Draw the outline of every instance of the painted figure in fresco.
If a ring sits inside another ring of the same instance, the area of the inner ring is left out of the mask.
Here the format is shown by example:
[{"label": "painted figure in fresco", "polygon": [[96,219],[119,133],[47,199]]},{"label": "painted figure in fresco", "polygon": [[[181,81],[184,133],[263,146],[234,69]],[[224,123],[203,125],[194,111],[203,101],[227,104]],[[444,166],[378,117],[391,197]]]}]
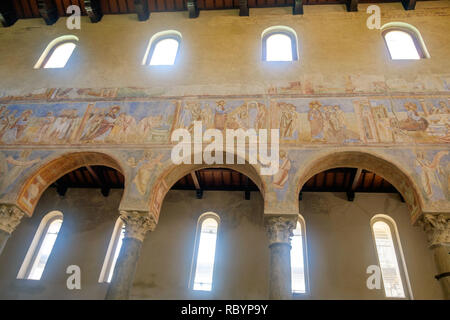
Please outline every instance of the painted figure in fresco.
[{"label": "painted figure in fresco", "polygon": [[32,110],[28,109],[24,111],[23,111],[21,115],[15,120],[14,119],[15,111],[12,113],[10,117],[8,117],[8,127],[6,132],[5,133],[6,141],[12,141],[21,139],[26,128],[27,128],[32,112]]},{"label": "painted figure in fresco", "polygon": [[133,130],[136,126],[136,122],[135,118],[122,112],[113,123],[113,126],[106,140],[107,141],[111,141],[116,143],[127,142],[129,137]]},{"label": "painted figure in fresco", "polygon": [[279,106],[281,110],[280,125],[280,138],[291,138],[293,137],[295,128],[294,128],[296,116],[295,113],[295,106],[291,104],[284,103],[280,103]]},{"label": "painted figure in fresco", "polygon": [[285,184],[288,180],[289,171],[291,168],[291,162],[288,157],[286,152],[284,150],[280,150],[280,160],[281,164],[278,171],[273,177],[273,186],[277,189],[283,189],[285,185]]},{"label": "painted figure in fresco", "polygon": [[318,139],[322,140],[324,137],[323,133],[324,125],[324,118],[321,111],[320,112],[321,103],[318,101],[311,101],[309,104],[308,120],[310,124],[311,134],[311,138],[315,140]]},{"label": "painted figure in fresco", "polygon": [[38,142],[42,142],[47,141],[47,139],[49,135],[50,130],[53,126],[56,120],[56,118],[53,114],[53,112],[47,112],[47,116],[42,119],[41,127],[38,132],[37,134],[37,138],[36,138]]},{"label": "painted figure in fresco", "polygon": [[39,157],[30,161],[29,158],[32,152],[31,150],[25,150],[20,153],[17,159],[15,159],[11,156],[8,156],[5,160],[4,164],[7,169],[0,173],[0,189],[3,189],[15,182],[24,169],[29,167],[42,160]]},{"label": "painted figure in fresco", "polygon": [[404,106],[407,111],[407,119],[398,121],[399,128],[408,131],[424,131],[427,129],[428,125],[428,121],[417,113],[417,105],[413,103],[409,102],[407,102]]},{"label": "painted figure in fresco", "polygon": [[214,120],[214,127],[219,130],[224,130],[226,127],[227,118],[227,114],[225,106],[225,100],[221,100],[216,102],[217,105],[215,109]]},{"label": "painted figure in fresco", "polygon": [[89,125],[91,125],[86,133],[81,139],[82,140],[92,141],[93,140],[104,140],[108,135],[112,128],[117,117],[117,114],[120,110],[120,106],[116,105],[111,107],[108,111],[98,110],[98,113],[96,113],[90,118]]},{"label": "painted figure in fresco", "polygon": [[264,104],[258,103],[257,104],[257,114],[255,123],[256,123],[255,129],[257,130],[261,129],[266,128],[267,118],[267,113]]},{"label": "painted figure in fresco", "polygon": [[154,157],[153,156],[152,152],[146,152],[141,160],[136,162],[134,158],[128,158],[128,164],[132,167],[139,167],[137,171],[136,175],[133,181],[135,186],[137,190],[141,195],[145,195],[150,180],[152,175],[156,167],[162,165],[161,161],[164,155],[161,153]]},{"label": "painted figure in fresco", "polygon": [[440,175],[445,176],[439,172],[439,165],[440,161],[443,157],[449,153],[448,151],[441,151],[437,153],[434,157],[432,161],[427,160],[425,152],[419,150],[416,154],[416,162],[422,170],[421,171],[421,175],[422,181],[424,185],[425,191],[429,198],[433,198],[433,192],[432,185],[441,185],[439,177]]}]

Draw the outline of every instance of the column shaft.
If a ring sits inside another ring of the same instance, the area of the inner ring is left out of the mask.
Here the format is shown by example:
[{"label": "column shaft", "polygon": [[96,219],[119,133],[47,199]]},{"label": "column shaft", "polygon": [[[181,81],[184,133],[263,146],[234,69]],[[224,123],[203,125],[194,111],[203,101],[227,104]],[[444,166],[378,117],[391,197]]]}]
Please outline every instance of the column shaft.
[{"label": "column shaft", "polygon": [[282,299],[291,299],[292,295],[291,282],[291,263],[290,254],[291,246],[287,243],[274,243],[270,245],[270,264],[269,295],[269,299],[273,299],[277,300]]},{"label": "column shaft", "polygon": [[6,244],[8,239],[9,239],[10,235],[8,232],[1,230],[0,231],[0,255],[1,255],[4,248]]},{"label": "column shaft", "polygon": [[444,245],[440,245],[432,248],[432,250],[436,265],[438,273],[436,277],[440,283],[444,293],[445,298],[450,301],[450,246]]}]

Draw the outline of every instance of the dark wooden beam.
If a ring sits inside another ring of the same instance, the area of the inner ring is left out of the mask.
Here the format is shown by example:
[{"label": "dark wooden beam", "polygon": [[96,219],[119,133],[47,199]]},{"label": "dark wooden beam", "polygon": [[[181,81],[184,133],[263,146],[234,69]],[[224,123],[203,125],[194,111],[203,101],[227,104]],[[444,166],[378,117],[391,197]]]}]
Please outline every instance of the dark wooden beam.
[{"label": "dark wooden beam", "polygon": [[150,13],[147,0],[134,0],[134,4],[136,12],[138,16],[138,20],[141,21],[145,21],[149,19]]},{"label": "dark wooden beam", "polygon": [[84,3],[85,9],[92,23],[96,23],[100,21],[102,18],[103,14],[101,9],[100,0],[84,0]]},{"label": "dark wooden beam", "polygon": [[14,9],[13,0],[2,0],[0,4],[0,21],[3,26],[4,27],[8,27],[14,24],[18,19],[17,15]]},{"label": "dark wooden beam", "polygon": [[39,11],[41,16],[42,16],[45,21],[47,25],[51,25],[55,23],[58,19],[58,15],[57,8],[55,4],[54,0],[37,0],[38,6]]},{"label": "dark wooden beam", "polygon": [[303,14],[303,0],[294,0],[293,11],[293,13],[294,15]]},{"label": "dark wooden beam", "polygon": [[60,195],[61,197],[65,196],[66,193],[68,189],[68,186],[61,180],[63,179],[59,179],[58,181],[53,184],[56,186],[56,190],[59,196]]},{"label": "dark wooden beam", "polygon": [[244,187],[245,191],[244,192],[244,199],[246,200],[250,200],[251,194],[249,188],[249,179],[246,175],[245,177],[245,181],[244,179],[245,182]]},{"label": "dark wooden beam", "polygon": [[239,3],[239,16],[249,16],[249,13],[248,0],[240,0]]},{"label": "dark wooden beam", "polygon": [[190,173],[193,180],[196,191],[196,195],[197,199],[202,199],[203,193],[203,189],[202,189],[198,179],[197,172],[195,171],[193,171]]},{"label": "dark wooden beam", "polygon": [[402,4],[405,10],[413,10],[415,9],[416,1],[417,0],[402,0]]},{"label": "dark wooden beam", "polygon": [[107,197],[109,195],[110,187],[105,184],[100,178],[97,174],[92,168],[91,166],[86,166],[86,167],[88,171],[91,176],[101,188],[101,192],[103,196]]},{"label": "dark wooden beam", "polygon": [[187,7],[189,14],[189,18],[197,18],[199,15],[199,11],[197,3],[197,0],[187,0]]},{"label": "dark wooden beam", "polygon": [[351,187],[350,188],[347,192],[347,197],[348,201],[353,201],[355,197],[355,190],[357,189],[359,180],[361,176],[362,172],[362,168],[358,168],[354,174],[352,181]]},{"label": "dark wooden beam", "polygon": [[358,0],[346,0],[346,7],[348,12],[357,12],[358,10]]}]

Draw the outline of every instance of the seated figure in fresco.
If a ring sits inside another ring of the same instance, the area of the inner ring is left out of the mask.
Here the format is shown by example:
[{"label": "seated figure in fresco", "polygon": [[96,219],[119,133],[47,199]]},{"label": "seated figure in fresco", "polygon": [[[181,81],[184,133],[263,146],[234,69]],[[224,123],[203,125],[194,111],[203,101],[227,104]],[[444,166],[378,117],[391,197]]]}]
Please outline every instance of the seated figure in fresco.
[{"label": "seated figure in fresco", "polygon": [[221,100],[217,102],[217,105],[215,110],[214,121],[214,125],[215,129],[222,130],[226,129],[225,128],[226,123],[227,119],[227,115],[225,105],[225,100]]},{"label": "seated figure in fresco", "polygon": [[404,105],[407,112],[407,119],[398,121],[398,124],[399,128],[408,131],[425,131],[429,125],[427,120],[418,114],[417,109],[417,105],[413,103],[409,102],[408,102]]},{"label": "seated figure in fresco", "polygon": [[291,169],[291,163],[288,157],[286,152],[284,150],[280,150],[280,160],[281,164],[279,168],[279,169],[275,175],[273,175],[273,186],[277,189],[283,189],[288,179],[289,170]]}]

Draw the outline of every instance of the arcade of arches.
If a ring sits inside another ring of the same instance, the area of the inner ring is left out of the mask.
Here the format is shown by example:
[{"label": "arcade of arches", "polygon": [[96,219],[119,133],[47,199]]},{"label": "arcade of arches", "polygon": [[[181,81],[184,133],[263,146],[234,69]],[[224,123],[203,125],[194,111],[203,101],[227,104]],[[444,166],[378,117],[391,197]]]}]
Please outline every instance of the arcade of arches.
[{"label": "arcade of arches", "polygon": [[[406,13],[400,3],[380,3],[383,23],[401,21],[418,29],[427,47],[417,60],[391,60],[381,31],[365,28],[367,4],[360,4],[358,12],[345,12],[345,5],[306,6],[304,16],[292,15],[292,8],[252,9],[248,18],[230,14],[231,10],[202,11],[194,21],[183,12],[152,13],[150,19],[139,23],[122,15],[105,15],[94,25],[83,15],[81,30],[70,30],[76,45],[64,69],[32,68],[51,41],[69,33],[62,18],[49,27],[40,19],[21,19],[0,31],[0,61],[10,61],[0,67],[0,299],[337,299],[450,299],[450,59],[450,31],[450,3],[446,1],[418,1],[415,9]],[[173,164],[171,134],[177,129],[193,130],[193,121],[202,121],[205,129],[280,129],[279,170],[273,175],[261,175],[261,165],[234,155],[243,164]],[[261,43],[263,31],[281,24],[283,32],[295,32],[295,60],[276,62],[261,60]],[[142,58],[152,54],[151,36],[165,30],[176,30],[178,47],[173,66],[141,65]],[[79,266],[82,288],[69,290],[66,285],[68,266]],[[368,270],[382,270],[381,288],[371,288]],[[334,27],[323,28],[325,21]]]}]

